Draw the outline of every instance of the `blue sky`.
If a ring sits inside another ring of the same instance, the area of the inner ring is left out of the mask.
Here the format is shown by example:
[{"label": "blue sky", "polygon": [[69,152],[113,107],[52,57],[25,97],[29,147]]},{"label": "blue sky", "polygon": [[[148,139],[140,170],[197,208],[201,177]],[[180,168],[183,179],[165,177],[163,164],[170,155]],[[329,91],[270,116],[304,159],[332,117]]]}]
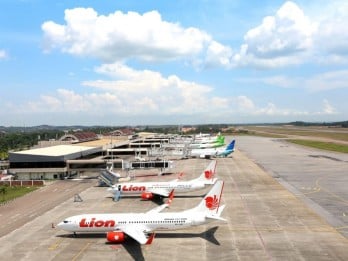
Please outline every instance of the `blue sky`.
[{"label": "blue sky", "polygon": [[205,0],[176,1],[154,0],[140,0],[57,1],[53,3],[41,0],[0,0],[0,105],[0,126],[28,126],[44,124],[59,125],[137,125],[162,124],[247,123],[306,121],[339,121],[348,119],[348,30],[348,4],[345,0],[281,1]]}]

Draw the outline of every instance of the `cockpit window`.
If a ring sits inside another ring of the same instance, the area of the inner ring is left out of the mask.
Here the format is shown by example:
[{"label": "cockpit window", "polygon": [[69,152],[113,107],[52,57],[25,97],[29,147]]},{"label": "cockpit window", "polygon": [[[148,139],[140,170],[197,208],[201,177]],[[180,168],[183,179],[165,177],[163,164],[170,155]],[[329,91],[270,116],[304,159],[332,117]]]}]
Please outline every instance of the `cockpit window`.
[{"label": "cockpit window", "polygon": [[63,223],[69,223],[71,221],[65,220],[64,219]]}]

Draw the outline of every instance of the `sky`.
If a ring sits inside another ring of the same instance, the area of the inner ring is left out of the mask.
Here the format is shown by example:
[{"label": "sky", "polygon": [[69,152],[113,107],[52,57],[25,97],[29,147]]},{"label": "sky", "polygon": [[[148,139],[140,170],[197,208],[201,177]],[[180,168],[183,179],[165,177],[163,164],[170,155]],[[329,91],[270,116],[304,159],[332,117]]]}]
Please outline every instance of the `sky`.
[{"label": "sky", "polygon": [[77,0],[55,1],[33,0],[0,0],[0,126],[71,125],[92,125],[123,126],[173,124],[184,125],[225,123],[229,124],[250,123],[273,123],[297,121],[328,122],[348,120],[348,29],[348,2],[344,0],[310,0],[288,1],[269,0],[257,1],[233,0]]}]

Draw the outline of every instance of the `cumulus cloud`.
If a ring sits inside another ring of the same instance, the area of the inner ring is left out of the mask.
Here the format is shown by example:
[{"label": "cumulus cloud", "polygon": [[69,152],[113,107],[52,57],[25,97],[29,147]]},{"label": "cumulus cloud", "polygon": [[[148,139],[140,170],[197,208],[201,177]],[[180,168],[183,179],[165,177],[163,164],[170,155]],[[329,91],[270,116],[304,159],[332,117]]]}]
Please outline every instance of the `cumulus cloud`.
[{"label": "cumulus cloud", "polygon": [[[93,87],[103,91],[107,91],[116,95],[123,101],[124,105],[128,104],[132,107],[138,108],[142,112],[160,109],[162,113],[175,113],[205,112],[209,110],[211,102],[215,102],[216,98],[211,93],[213,89],[209,86],[183,80],[174,74],[164,78],[160,73],[148,70],[135,70],[121,63],[105,64],[95,69],[97,73],[109,75],[116,80],[108,80],[86,81],[82,85]],[[149,104],[152,106],[143,106]]]},{"label": "cumulus cloud", "polygon": [[318,26],[307,17],[299,6],[292,2],[286,2],[279,9],[274,16],[268,16],[263,19],[261,24],[258,26],[249,30],[244,37],[244,43],[241,49],[240,56],[246,63],[266,67],[274,67],[300,63],[301,61],[301,57],[304,53],[312,48],[313,44],[312,37]]},{"label": "cumulus cloud", "polygon": [[323,102],[323,109],[322,114],[335,114],[336,112],[335,108],[332,106],[331,105],[328,101],[329,100],[324,99]]},{"label": "cumulus cloud", "polygon": [[49,51],[56,48],[63,52],[78,56],[96,57],[104,63],[124,62],[130,59],[135,59],[143,61],[163,61],[182,60],[189,61],[193,66],[201,68],[220,67],[228,69],[245,66],[253,66],[265,68],[272,68],[310,62],[322,62],[341,63],[348,62],[348,33],[345,29],[348,22],[348,4],[343,4],[339,1],[339,6],[317,17],[310,17],[303,8],[291,1],[286,1],[275,13],[263,18],[260,24],[247,31],[244,36],[243,43],[238,47],[232,47],[214,40],[212,36],[199,28],[191,27],[184,27],[177,23],[165,21],[158,11],[152,11],[141,14],[134,12],[126,12],[116,11],[107,15],[101,15],[91,8],[77,8],[65,10],[65,24],[59,24],[53,21],[47,21],[42,24],[45,50]]},{"label": "cumulus cloud", "polygon": [[18,106],[18,110],[26,112],[75,113],[79,113],[84,112],[93,115],[102,115],[109,114],[125,116],[137,115],[154,116],[205,115],[208,117],[219,115],[232,115],[236,113],[255,115],[275,115],[298,114],[298,112],[284,109],[278,109],[272,102],[263,107],[256,106],[253,100],[247,96],[227,97],[221,97],[213,95],[213,87],[183,80],[175,75],[170,75],[166,77],[157,72],[146,70],[135,70],[121,63],[114,64],[105,64],[95,69],[96,72],[110,76],[112,80],[106,80],[86,81],[81,84],[95,91],[84,93],[78,93],[74,91],[65,89],[58,89],[55,94],[47,95],[41,95],[39,99],[22,106]]},{"label": "cumulus cloud", "polygon": [[47,21],[41,25],[44,33],[44,44],[46,52],[57,47],[64,52],[79,56],[89,56],[96,57],[105,62],[113,62],[133,58],[148,61],[158,61],[169,60],[192,56],[201,53],[204,48],[212,41],[211,36],[203,31],[193,27],[184,28],[176,23],[171,23],[163,20],[161,16],[157,11],[153,11],[142,14],[134,12],[122,13],[121,11],[117,11],[106,16],[100,15],[92,8],[74,8],[65,11],[65,25],[58,24],[52,21]]},{"label": "cumulus cloud", "polygon": [[310,113],[306,111],[300,111],[292,109],[282,108],[277,107],[274,103],[270,102],[269,102],[264,106],[257,106],[254,101],[250,98],[246,96],[239,96],[235,98],[234,97],[235,105],[235,112],[238,113],[251,116],[296,116],[307,115]]},{"label": "cumulus cloud", "polygon": [[166,77],[157,72],[146,70],[135,70],[123,64],[117,63],[115,64],[105,64],[95,69],[99,74],[105,74],[111,76],[112,80],[104,80],[86,81],[81,84],[86,87],[87,93],[78,93],[74,91],[65,89],[59,89],[53,94],[41,95],[39,99],[22,106],[18,106],[18,110],[23,111],[40,112],[44,111],[55,112],[89,112],[92,114],[100,114],[111,113],[115,115],[186,115],[212,113],[216,114],[221,110],[228,110],[231,106],[230,100],[225,97],[219,97],[212,94],[213,88],[209,86],[183,80],[175,75],[170,75]]},{"label": "cumulus cloud", "polygon": [[0,60],[3,59],[7,58],[8,56],[7,52],[4,50],[0,49]]}]

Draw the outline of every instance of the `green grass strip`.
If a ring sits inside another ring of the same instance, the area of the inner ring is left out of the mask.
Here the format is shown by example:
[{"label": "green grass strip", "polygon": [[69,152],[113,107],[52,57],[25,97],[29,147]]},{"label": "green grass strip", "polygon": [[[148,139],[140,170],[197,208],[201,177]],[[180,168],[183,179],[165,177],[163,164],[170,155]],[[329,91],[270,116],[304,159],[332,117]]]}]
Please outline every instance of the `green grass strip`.
[{"label": "green grass strip", "polygon": [[317,141],[309,140],[293,139],[289,139],[288,141],[295,144],[311,147],[319,149],[332,151],[344,153],[348,153],[348,145],[334,143],[328,142]]},{"label": "green grass strip", "polygon": [[0,186],[0,203],[3,203],[22,196],[39,188],[40,187],[35,186],[31,187],[27,187],[13,186],[12,187],[8,186]]}]

